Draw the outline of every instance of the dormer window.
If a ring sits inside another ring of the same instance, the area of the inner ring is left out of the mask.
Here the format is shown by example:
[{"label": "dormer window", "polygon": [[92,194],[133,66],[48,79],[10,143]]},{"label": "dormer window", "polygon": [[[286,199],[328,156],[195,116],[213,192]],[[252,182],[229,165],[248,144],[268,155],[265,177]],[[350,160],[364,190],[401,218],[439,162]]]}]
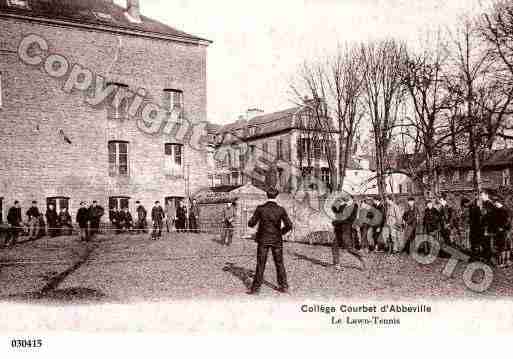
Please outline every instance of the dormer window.
[{"label": "dormer window", "polygon": [[21,8],[24,9],[30,9],[29,3],[28,0],[7,0],[7,5],[11,7]]}]

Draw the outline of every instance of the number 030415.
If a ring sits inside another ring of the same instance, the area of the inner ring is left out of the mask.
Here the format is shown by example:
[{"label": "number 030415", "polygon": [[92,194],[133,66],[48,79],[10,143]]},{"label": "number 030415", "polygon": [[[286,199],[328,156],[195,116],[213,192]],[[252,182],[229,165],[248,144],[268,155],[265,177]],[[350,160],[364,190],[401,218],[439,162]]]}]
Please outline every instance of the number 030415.
[{"label": "number 030415", "polygon": [[43,343],[42,339],[12,339],[10,343],[12,348],[38,348],[42,347]]}]

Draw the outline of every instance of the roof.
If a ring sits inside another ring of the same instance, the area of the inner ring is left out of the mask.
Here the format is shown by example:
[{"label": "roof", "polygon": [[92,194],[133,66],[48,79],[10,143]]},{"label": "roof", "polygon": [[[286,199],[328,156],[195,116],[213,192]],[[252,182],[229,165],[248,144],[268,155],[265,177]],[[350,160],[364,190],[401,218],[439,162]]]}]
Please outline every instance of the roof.
[{"label": "roof", "polygon": [[125,14],[127,9],[111,2],[104,0],[29,0],[29,9],[18,7],[8,6],[7,0],[0,0],[0,15],[25,16],[46,20],[58,20],[73,23],[79,26],[84,25],[102,27],[106,29],[128,31],[140,33],[144,35],[164,37],[171,37],[177,40],[181,40],[191,42],[205,42],[210,43],[210,41],[181,31],[160,22],[141,15],[141,22],[137,23],[129,20]]},{"label": "roof", "polygon": [[[506,149],[492,150],[485,153],[482,163],[482,167],[507,166],[513,166],[513,148],[508,148]],[[471,155],[468,155],[463,157],[457,158],[448,159],[443,162],[442,166],[446,167],[455,168],[459,168],[464,169],[473,167]]]},{"label": "roof", "polygon": [[[218,133],[220,134],[233,133],[240,131],[237,135],[237,137],[249,138],[252,137],[259,137],[271,134],[298,128],[300,128],[299,124],[296,121],[295,115],[305,109],[305,106],[297,106],[271,113],[256,116],[248,120],[240,119],[237,121],[222,126]],[[258,131],[250,135],[249,130],[252,126],[258,129]],[[331,121],[330,126],[332,132],[337,132]],[[223,143],[229,143],[231,139],[223,138]]]},{"label": "roof", "polygon": [[293,116],[302,108],[298,106],[291,108],[267,114],[256,116],[248,121],[244,120],[240,120],[223,126],[220,130],[221,133],[230,132],[236,130],[243,129],[247,126],[258,126],[260,130],[259,134],[275,132],[283,130],[294,128]]}]

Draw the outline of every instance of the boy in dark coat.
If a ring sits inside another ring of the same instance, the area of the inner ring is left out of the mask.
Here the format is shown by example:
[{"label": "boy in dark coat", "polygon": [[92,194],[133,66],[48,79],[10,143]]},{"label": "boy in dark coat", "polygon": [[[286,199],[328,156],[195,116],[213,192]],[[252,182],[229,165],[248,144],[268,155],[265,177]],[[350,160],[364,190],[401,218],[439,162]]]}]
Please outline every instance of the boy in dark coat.
[{"label": "boy in dark coat", "polygon": [[46,220],[48,228],[48,235],[51,237],[56,237],[59,231],[58,226],[58,215],[56,210],[55,209],[54,204],[50,203],[48,206],[45,216],[46,216]]},{"label": "boy in dark coat", "polygon": [[22,226],[22,215],[21,208],[19,203],[20,202],[16,200],[13,207],[10,208],[7,215],[7,220],[9,227],[7,233],[7,237],[6,235],[4,246],[15,246],[17,238]]},{"label": "boy in dark coat", "polygon": [[80,230],[80,238],[83,242],[88,240],[88,231],[89,211],[85,202],[81,202],[80,207],[77,213],[76,218],[76,222],[78,223]]},{"label": "boy in dark coat", "polygon": [[29,240],[36,239],[37,235],[38,237],[40,218],[40,212],[37,206],[37,201],[32,201],[32,205],[26,213],[27,217],[28,217],[29,231]]},{"label": "boy in dark coat", "polygon": [[420,213],[415,203],[415,199],[411,196],[408,200],[408,205],[406,210],[403,214],[402,219],[405,225],[404,235],[406,243],[405,247],[405,251],[410,252],[411,245],[415,239],[416,235],[416,231],[419,219],[420,219]]},{"label": "boy in dark coat", "polygon": [[137,223],[136,228],[138,229],[138,233],[142,233],[142,232],[146,233],[147,221],[147,212],[144,206],[142,205],[141,205],[139,201],[136,202],[137,208],[136,207],[137,217]]},{"label": "boy in dark coat", "polygon": [[164,211],[159,201],[156,201],[154,206],[152,209],[151,216],[153,223],[153,229],[152,236],[151,236],[153,240],[156,240],[161,237],[163,222],[163,220],[165,216]]},{"label": "boy in dark coat", "polygon": [[67,208],[65,207],[64,206],[59,214],[58,222],[59,220],[59,225],[61,229],[61,235],[63,235],[67,236],[72,234],[73,225],[72,224],[72,220]]},{"label": "boy in dark coat", "polygon": [[273,188],[267,191],[268,200],[265,204],[258,206],[248,223],[249,227],[254,227],[258,225],[256,236],[257,245],[257,261],[256,272],[251,289],[247,293],[251,295],[258,294],[263,281],[266,263],[269,250],[273,251],[272,252],[277,274],[277,278],[280,292],[284,293],[288,293],[288,283],[283,258],[283,236],[292,229],[292,223],[289,218],[285,209],[277,204],[275,200],[279,193],[276,189]]}]

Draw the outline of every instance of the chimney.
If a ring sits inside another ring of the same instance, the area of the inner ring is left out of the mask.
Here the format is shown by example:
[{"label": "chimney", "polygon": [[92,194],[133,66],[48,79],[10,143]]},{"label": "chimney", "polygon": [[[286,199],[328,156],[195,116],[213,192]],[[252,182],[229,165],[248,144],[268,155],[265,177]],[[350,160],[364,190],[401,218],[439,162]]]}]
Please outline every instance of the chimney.
[{"label": "chimney", "polygon": [[140,11],[139,0],[127,0],[127,14],[129,15],[129,19],[134,22],[141,22]]}]

